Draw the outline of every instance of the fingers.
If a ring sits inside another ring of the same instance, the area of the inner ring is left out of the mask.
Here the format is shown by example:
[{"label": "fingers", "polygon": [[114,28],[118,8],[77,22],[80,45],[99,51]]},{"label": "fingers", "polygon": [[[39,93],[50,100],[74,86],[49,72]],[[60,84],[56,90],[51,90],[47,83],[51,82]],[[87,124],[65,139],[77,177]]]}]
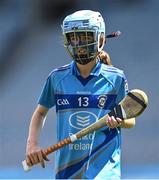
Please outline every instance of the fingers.
[{"label": "fingers", "polygon": [[110,116],[112,117],[108,117],[108,119],[106,121],[107,126],[110,128],[115,128],[121,125],[122,120],[119,118],[114,118],[114,116]]},{"label": "fingers", "polygon": [[38,158],[40,163],[43,168],[45,168],[45,165],[42,153],[42,151],[39,151],[37,155],[38,155]]},{"label": "fingers", "polygon": [[43,159],[46,161],[49,161],[49,159],[48,159],[46,154],[42,151],[41,151]]},{"label": "fingers", "polygon": [[42,152],[42,150],[35,152],[27,155],[26,158],[26,162],[28,166],[34,166],[32,165],[40,163],[43,168],[45,168],[45,165],[44,160],[49,161],[49,160],[46,155]]},{"label": "fingers", "polygon": [[31,167],[32,166],[33,166],[31,159],[29,155],[26,156],[26,161],[27,165]]},{"label": "fingers", "polygon": [[121,124],[123,120],[119,118],[116,118],[116,120],[118,123],[118,124],[122,125]]}]

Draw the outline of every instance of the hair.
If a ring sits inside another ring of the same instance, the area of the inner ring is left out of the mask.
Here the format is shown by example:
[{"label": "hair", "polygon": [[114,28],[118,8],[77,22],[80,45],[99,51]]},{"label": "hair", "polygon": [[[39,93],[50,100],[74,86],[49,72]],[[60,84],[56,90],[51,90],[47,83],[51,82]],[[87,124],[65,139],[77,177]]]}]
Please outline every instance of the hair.
[{"label": "hair", "polygon": [[111,62],[111,60],[109,54],[103,50],[99,53],[99,57],[102,62],[107,65],[112,66],[113,66]]}]

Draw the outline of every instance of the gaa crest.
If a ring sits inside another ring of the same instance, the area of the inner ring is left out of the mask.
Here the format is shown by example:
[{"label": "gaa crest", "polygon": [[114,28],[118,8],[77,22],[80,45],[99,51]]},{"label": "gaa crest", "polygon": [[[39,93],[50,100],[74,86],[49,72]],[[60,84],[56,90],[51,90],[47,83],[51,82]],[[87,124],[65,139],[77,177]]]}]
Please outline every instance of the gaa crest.
[{"label": "gaa crest", "polygon": [[100,95],[98,98],[98,107],[100,108],[104,108],[105,104],[106,104],[107,96],[105,95]]}]

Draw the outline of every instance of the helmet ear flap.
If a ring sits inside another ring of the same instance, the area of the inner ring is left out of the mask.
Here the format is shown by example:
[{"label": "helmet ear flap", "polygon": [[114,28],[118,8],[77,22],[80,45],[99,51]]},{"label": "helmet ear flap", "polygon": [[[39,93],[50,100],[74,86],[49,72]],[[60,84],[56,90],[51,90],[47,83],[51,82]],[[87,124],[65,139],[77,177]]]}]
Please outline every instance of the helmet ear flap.
[{"label": "helmet ear flap", "polygon": [[105,37],[103,33],[99,34],[98,35],[98,52],[101,52],[104,47],[105,43]]}]

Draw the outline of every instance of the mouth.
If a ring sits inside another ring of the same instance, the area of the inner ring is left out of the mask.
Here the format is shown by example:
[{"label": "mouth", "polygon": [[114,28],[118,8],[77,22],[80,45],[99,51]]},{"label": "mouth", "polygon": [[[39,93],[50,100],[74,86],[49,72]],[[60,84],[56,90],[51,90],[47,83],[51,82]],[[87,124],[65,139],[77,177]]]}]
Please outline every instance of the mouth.
[{"label": "mouth", "polygon": [[77,49],[78,56],[79,55],[83,55],[87,54],[87,50],[83,48],[81,48]]}]

